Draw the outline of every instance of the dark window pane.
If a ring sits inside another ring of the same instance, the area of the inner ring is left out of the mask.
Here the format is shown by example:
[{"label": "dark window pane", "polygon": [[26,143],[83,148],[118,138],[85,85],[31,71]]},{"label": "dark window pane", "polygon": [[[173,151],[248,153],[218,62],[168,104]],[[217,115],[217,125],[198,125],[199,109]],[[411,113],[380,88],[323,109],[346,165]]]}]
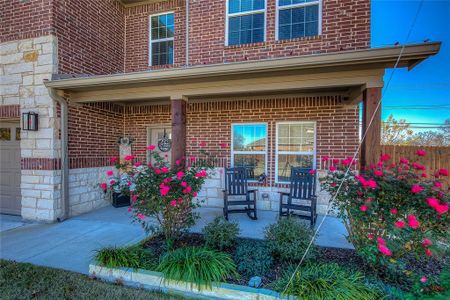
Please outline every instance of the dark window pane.
[{"label": "dark window pane", "polygon": [[279,39],[283,40],[284,39],[291,39],[291,26],[287,25],[289,26],[280,26],[279,31]]},{"label": "dark window pane", "polygon": [[167,17],[167,26],[173,26],[174,24],[174,14],[168,14]]},{"label": "dark window pane", "polygon": [[284,10],[280,10],[279,15],[279,23],[280,25],[289,24],[292,22],[291,16],[292,10],[290,9],[286,9]]},{"label": "dark window pane", "polygon": [[265,154],[235,154],[234,157],[234,166],[237,167],[246,167],[249,171],[249,180],[253,180],[257,179],[260,175],[265,173]]},{"label": "dark window pane", "polygon": [[305,36],[314,36],[318,35],[318,22],[308,22],[310,23],[306,23],[305,30]]},{"label": "dark window pane", "polygon": [[256,29],[258,30],[254,30],[253,34],[253,38],[252,42],[254,43],[263,42],[264,40],[264,30],[262,29]]},{"label": "dark window pane", "polygon": [[233,151],[266,151],[266,144],[267,126],[263,124],[244,124],[240,125],[233,125]]},{"label": "dark window pane", "polygon": [[240,12],[240,0],[228,0],[229,9],[229,13],[235,13]]},{"label": "dark window pane", "polygon": [[256,14],[252,15],[253,19],[253,28],[255,29],[260,28],[264,28],[264,14],[262,13],[258,13],[260,14]]},{"label": "dark window pane", "polygon": [[151,34],[151,38],[154,40],[155,39],[159,39],[159,32],[158,28],[152,28]]},{"label": "dark window pane", "polygon": [[229,19],[229,30],[230,32],[234,32],[239,31],[240,25],[240,18],[238,17],[234,17]]},{"label": "dark window pane", "polygon": [[305,22],[305,8],[297,8],[293,9],[290,9],[291,12],[292,10],[292,23],[301,23]]},{"label": "dark window pane", "polygon": [[244,16],[240,17],[241,19],[240,31],[241,30],[248,30],[252,28],[252,15],[247,15],[249,16]]},{"label": "dark window pane", "polygon": [[279,0],[279,6],[283,6],[287,5],[298,4],[312,2],[318,2],[318,0]]},{"label": "dark window pane", "polygon": [[313,155],[301,155],[283,154],[279,154],[278,157],[278,179],[277,177],[278,182],[288,182],[290,179],[291,171],[291,167],[300,167],[313,169]]},{"label": "dark window pane", "polygon": [[240,31],[240,44],[247,44],[252,42],[252,31],[250,30],[246,30],[248,31]]},{"label": "dark window pane", "polygon": [[244,12],[263,9],[265,8],[265,1],[263,0],[228,0],[228,2],[229,10],[228,8],[229,13],[235,13]]},{"label": "dark window pane", "polygon": [[168,27],[167,28],[167,36],[168,38],[173,37],[174,37],[174,27],[173,25]]},{"label": "dark window pane", "polygon": [[305,22],[314,21],[318,20],[318,5],[314,5],[310,6],[307,6],[306,9],[306,13]]},{"label": "dark window pane", "polygon": [[264,13],[257,13],[259,14],[254,14],[242,16],[238,16],[229,18],[228,45],[234,45],[250,43],[260,42],[264,41]]},{"label": "dark window pane", "polygon": [[173,64],[173,41],[166,41],[164,42],[153,42],[152,45],[152,65],[158,65]]},{"label": "dark window pane", "polygon": [[238,45],[239,43],[239,31],[235,32],[231,32],[229,35],[229,39],[228,41],[229,45]]},{"label": "dark window pane", "polygon": [[301,24],[296,24],[292,25],[292,33],[291,38],[300,38],[305,36],[305,29],[304,31],[305,26],[304,23],[299,23]]}]

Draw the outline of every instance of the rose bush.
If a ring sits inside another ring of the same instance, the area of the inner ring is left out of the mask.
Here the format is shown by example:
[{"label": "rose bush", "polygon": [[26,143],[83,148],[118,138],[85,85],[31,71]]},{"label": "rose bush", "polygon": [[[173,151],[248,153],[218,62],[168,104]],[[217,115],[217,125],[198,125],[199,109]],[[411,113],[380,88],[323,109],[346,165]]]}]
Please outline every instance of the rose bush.
[{"label": "rose bush", "polygon": [[[128,193],[131,197],[131,205],[128,210],[133,214],[134,220],[138,222],[149,232],[159,231],[164,235],[167,242],[169,243],[178,237],[194,223],[197,216],[193,210],[201,204],[194,200],[204,183],[212,166],[205,160],[198,160],[194,157],[189,158],[188,162],[178,160],[171,167],[166,159],[160,156],[158,152],[154,151],[155,146],[151,145],[146,148],[155,163],[147,165],[135,160],[134,156],[126,156],[123,164],[116,158],[111,159],[117,171],[107,171],[108,181],[101,184],[103,190],[109,189],[123,193]],[[154,225],[156,219],[158,226]]]},{"label": "rose bush", "polygon": [[[340,216],[344,221],[349,233],[349,239],[364,259],[376,268],[390,268],[405,271],[402,267],[405,258],[412,255],[420,259],[435,255],[437,241],[448,241],[447,232],[449,228],[449,195],[442,181],[443,177],[448,176],[448,170],[442,169],[433,174],[426,173],[425,167],[418,162],[411,162],[403,158],[397,163],[390,163],[390,156],[384,153],[376,165],[372,165],[365,172],[358,174],[353,171],[346,172],[351,158],[341,161],[332,161],[326,177],[322,178],[322,187],[335,197],[332,204],[337,210]],[[417,154],[419,158],[427,154],[421,149]]]}]

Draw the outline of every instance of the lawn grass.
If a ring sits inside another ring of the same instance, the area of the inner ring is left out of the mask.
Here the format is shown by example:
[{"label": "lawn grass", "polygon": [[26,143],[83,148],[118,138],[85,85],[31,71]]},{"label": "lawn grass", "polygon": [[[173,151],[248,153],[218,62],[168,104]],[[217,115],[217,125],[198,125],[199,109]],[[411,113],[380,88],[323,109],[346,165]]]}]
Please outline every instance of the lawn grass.
[{"label": "lawn grass", "polygon": [[4,300],[9,299],[106,299],[110,300],[115,299],[143,299],[178,300],[186,298],[178,296],[125,287],[118,284],[108,284],[81,274],[57,269],[35,266],[31,264],[0,260],[0,299]]}]

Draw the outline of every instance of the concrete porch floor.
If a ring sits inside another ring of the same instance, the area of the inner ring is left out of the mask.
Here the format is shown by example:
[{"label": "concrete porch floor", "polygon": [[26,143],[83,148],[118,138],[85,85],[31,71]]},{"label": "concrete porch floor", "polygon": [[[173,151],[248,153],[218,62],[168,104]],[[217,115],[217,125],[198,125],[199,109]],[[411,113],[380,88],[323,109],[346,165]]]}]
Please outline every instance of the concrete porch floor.
[{"label": "concrete porch floor", "polygon": [[[46,266],[84,273],[88,273],[88,266],[94,255],[96,250],[108,246],[119,246],[136,243],[145,237],[145,233],[139,225],[131,223],[130,215],[125,208],[106,207],[95,211],[69,219],[61,223],[45,224],[25,222],[19,217],[0,215],[0,258]],[[251,220],[244,214],[230,214],[230,220],[240,223],[241,236],[253,238],[264,238],[264,227],[277,221],[277,212],[259,211],[258,221]],[[339,219],[332,217],[327,217],[319,233],[316,243],[321,246],[348,248],[353,247],[345,239],[346,231]],[[203,227],[217,216],[222,214],[222,210],[217,208],[198,208],[201,218],[192,229],[193,232],[200,232]],[[321,220],[319,216],[317,224]]]}]

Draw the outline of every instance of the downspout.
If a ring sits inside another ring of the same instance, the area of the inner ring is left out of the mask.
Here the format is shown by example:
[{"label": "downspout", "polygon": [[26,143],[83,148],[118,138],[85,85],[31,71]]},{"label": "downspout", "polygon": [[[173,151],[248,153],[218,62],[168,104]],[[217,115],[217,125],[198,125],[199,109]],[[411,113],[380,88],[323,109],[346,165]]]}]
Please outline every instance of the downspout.
[{"label": "downspout", "polygon": [[63,221],[69,217],[69,174],[68,151],[68,104],[66,100],[61,96],[57,92],[54,88],[48,88],[49,93],[50,97],[60,105],[61,111],[61,176],[61,182],[62,212],[63,212],[62,216],[57,218],[59,222]]},{"label": "downspout", "polygon": [[189,17],[190,13],[189,8],[189,0],[186,0],[186,25],[185,23],[186,29],[186,36],[185,41],[186,39],[185,54],[185,66],[188,67],[189,67]]}]

